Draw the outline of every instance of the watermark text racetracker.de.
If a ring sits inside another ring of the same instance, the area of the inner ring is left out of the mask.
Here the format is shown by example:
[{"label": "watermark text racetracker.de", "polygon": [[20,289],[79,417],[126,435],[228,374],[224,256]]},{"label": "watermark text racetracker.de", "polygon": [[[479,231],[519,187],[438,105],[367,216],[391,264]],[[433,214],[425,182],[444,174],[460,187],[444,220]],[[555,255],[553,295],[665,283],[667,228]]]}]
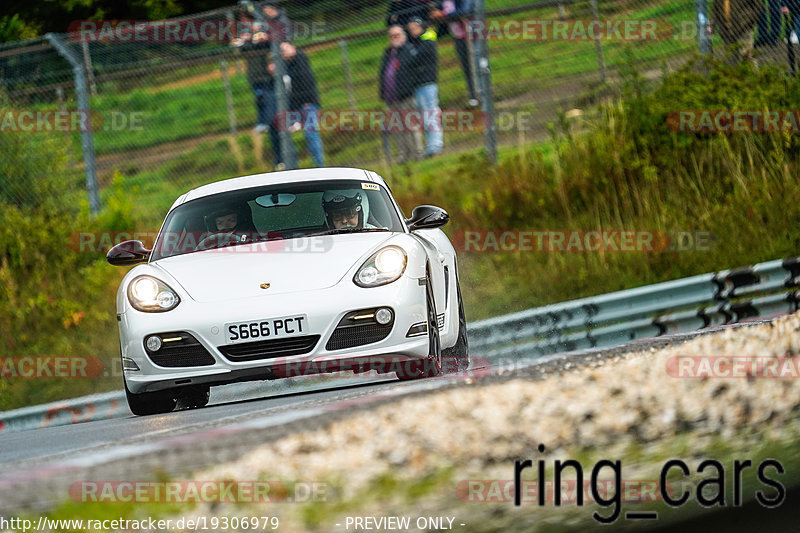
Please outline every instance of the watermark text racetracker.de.
[{"label": "watermark text racetracker.de", "polygon": [[[544,502],[551,503],[576,504],[580,502],[600,503],[592,496],[592,483],[587,479],[580,485],[573,479],[561,480],[557,491],[554,481],[548,480],[541,486],[537,480],[521,480],[521,502],[534,503],[539,501],[539,490],[544,489]],[[456,487],[456,495],[462,501],[473,503],[487,503],[514,502],[515,484],[513,480],[491,479],[473,479],[459,481]],[[638,503],[663,501],[658,480],[622,480],[621,491],[623,503]],[[601,497],[602,502],[614,497],[617,491],[614,479],[602,479],[595,482],[595,490]],[[675,488],[669,487],[669,493],[675,492]]]},{"label": "watermark text racetracker.de", "polygon": [[[423,111],[415,110],[381,110],[322,109],[314,112],[300,111],[279,112],[274,121],[275,127],[280,131],[306,131],[352,133],[356,132],[391,133],[430,131],[455,132],[483,132],[490,124],[490,116],[480,110],[467,110],[451,109]],[[497,110],[494,114],[494,128],[498,131],[529,131],[535,129],[540,122],[533,111],[513,111]]]},{"label": "watermark text racetracker.de", "polygon": [[[301,253],[326,253],[334,247],[334,240],[329,236],[317,236],[313,239],[301,238],[284,239],[271,233],[247,232],[238,232],[231,235],[204,230],[173,232],[169,231],[161,233],[161,238],[157,243],[158,231],[86,231],[74,232],[67,237],[67,246],[75,253],[106,253],[117,244],[132,240],[141,241],[147,249],[153,249],[163,255],[173,255],[198,251],[233,254],[294,252]],[[236,243],[240,246],[230,246]]]},{"label": "watermark text racetracker.de", "polygon": [[473,41],[589,41],[636,42],[648,41],[652,42],[666,40],[672,37],[675,32],[673,25],[668,20],[649,19],[518,19],[511,18],[507,19],[470,19],[466,21],[466,38]]},{"label": "watermark text racetracker.de", "polygon": [[39,133],[46,132],[60,132],[67,133],[71,132],[124,131],[143,131],[145,114],[142,110],[129,112],[113,111],[104,114],[96,111],[86,111],[14,109],[0,110],[0,133],[7,132]]},{"label": "watermark text racetracker.de", "polygon": [[662,252],[711,251],[716,243],[716,235],[707,231],[688,231],[684,230],[668,232],[662,231],[626,229],[618,230],[531,230],[459,230],[454,234],[453,243],[456,250],[464,252],[490,253],[501,252],[509,253],[516,252],[573,253]]},{"label": "watermark text racetracker.de", "polygon": [[[189,18],[176,20],[76,20],[67,25],[70,39],[77,42],[164,43],[202,43],[206,42],[227,43],[244,34],[265,33],[267,39],[281,39],[286,33],[287,28],[277,20],[266,25],[259,22],[238,21],[223,19],[194,19]],[[325,21],[315,21],[308,23],[300,21],[292,21],[290,30],[295,39],[313,39],[323,36],[325,29]]]},{"label": "watermark text racetracker.de", "polygon": [[667,359],[665,367],[666,372],[670,377],[686,379],[707,379],[711,378],[728,379],[753,379],[757,378],[776,379],[800,379],[800,357],[768,356],[701,356],[679,355]]},{"label": "watermark text racetracker.de", "polygon": [[734,109],[717,109],[715,110],[677,110],[669,113],[666,120],[668,126],[672,131],[686,133],[778,133],[783,132],[800,133],[800,110],[756,110]]},{"label": "watermark text racetracker.de", "polygon": [[103,360],[95,356],[16,356],[0,357],[0,378],[7,379],[77,378],[96,378],[105,374]]},{"label": "watermark text racetracker.de", "polygon": [[303,481],[287,482],[272,480],[191,480],[169,481],[137,480],[85,480],[73,482],[69,488],[69,495],[72,501],[79,503],[192,503],[303,503],[328,501],[329,495],[327,483],[314,481]]}]

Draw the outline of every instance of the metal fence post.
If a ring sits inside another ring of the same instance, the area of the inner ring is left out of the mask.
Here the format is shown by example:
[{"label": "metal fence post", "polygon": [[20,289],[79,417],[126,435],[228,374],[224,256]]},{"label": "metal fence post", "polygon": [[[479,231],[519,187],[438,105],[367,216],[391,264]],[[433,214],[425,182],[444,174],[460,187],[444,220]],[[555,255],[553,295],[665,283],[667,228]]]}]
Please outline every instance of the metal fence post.
[{"label": "metal fence post", "polygon": [[[602,45],[600,38],[596,36],[595,41],[595,45],[602,82],[607,82],[607,76]],[[599,21],[599,12],[597,0],[590,0],[592,15],[593,19]]]},{"label": "metal fence post", "polygon": [[[234,15],[233,10],[229,9],[225,11],[225,18],[234,28],[235,35],[239,35],[239,29],[237,25],[238,23]],[[234,61],[234,67],[238,76],[241,76],[243,73],[241,62],[237,60],[238,61]]]},{"label": "metal fence post", "polygon": [[97,95],[96,85],[88,42],[83,40],[81,44],[82,48],[83,60],[88,82],[90,92],[93,97]]},{"label": "metal fence post", "polygon": [[356,110],[356,105],[351,72],[347,42],[344,38],[339,41],[341,50],[343,67],[345,78],[345,84],[349,103],[351,110]]},{"label": "metal fence post", "polygon": [[281,143],[280,151],[283,162],[287,170],[291,170],[296,169],[298,165],[290,130],[289,129],[288,112],[288,95],[284,81],[284,77],[286,74],[286,65],[280,53],[280,43],[276,40],[272,39],[271,46],[271,54],[275,65],[274,82],[276,94],[277,108],[277,115],[282,122],[282,127],[279,128],[279,135]]},{"label": "metal fence post", "polygon": [[[225,60],[221,60],[220,65],[229,124],[230,134],[228,141],[240,172],[244,171],[244,163],[237,139],[237,127],[234,104],[228,70],[228,62]],[[256,153],[260,155],[261,150],[259,146]],[[260,135],[255,137],[260,139]],[[257,159],[260,162],[259,156]]]},{"label": "metal fence post", "polygon": [[698,44],[700,53],[705,55],[710,54],[711,50],[710,35],[710,25],[707,8],[707,0],[695,0],[697,17]]},{"label": "metal fence post", "polygon": [[[489,163],[493,165],[497,163],[497,145],[490,64],[489,59],[488,36],[479,36],[474,41],[475,60],[473,64],[473,70],[477,72],[479,93],[485,124],[485,144]],[[485,0],[478,0],[475,5],[475,11],[474,15],[477,20],[482,21],[486,18]],[[469,28],[466,37],[468,43],[473,42],[473,34]]]},{"label": "metal fence post", "polygon": [[[78,112],[82,113],[88,118],[84,123],[91,124],[90,104],[87,77],[85,66],[81,58],[66,46],[64,42],[54,33],[46,33],[44,37],[56,50],[59,54],[67,60],[72,67],[76,92]],[[92,215],[96,215],[101,209],[96,171],[93,137],[91,126],[83,129],[81,133],[81,142],[83,151],[90,211]]]},{"label": "metal fence post", "polygon": [[231,135],[235,137],[237,134],[237,126],[234,107],[231,87],[228,72],[228,65],[226,60],[222,60],[220,63],[221,73],[225,95],[227,112],[228,115],[229,127]]},{"label": "metal fence post", "polygon": [[[62,113],[66,114],[67,110],[65,100],[64,89],[61,85],[56,88],[56,94],[58,103],[59,111]],[[68,163],[69,167],[74,167],[75,162],[74,160],[72,146],[71,135],[69,131],[65,131],[65,141],[68,148],[67,153],[68,159]]]}]

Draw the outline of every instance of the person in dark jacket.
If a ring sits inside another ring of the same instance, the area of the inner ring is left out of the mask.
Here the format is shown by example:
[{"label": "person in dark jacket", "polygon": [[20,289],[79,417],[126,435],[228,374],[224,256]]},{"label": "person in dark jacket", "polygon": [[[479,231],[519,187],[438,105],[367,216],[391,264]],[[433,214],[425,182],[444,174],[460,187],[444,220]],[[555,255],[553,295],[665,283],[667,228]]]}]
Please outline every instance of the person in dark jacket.
[{"label": "person in dark jacket", "polygon": [[777,45],[780,40],[781,20],[781,7],[786,4],[780,0],[767,0],[766,6],[764,2],[757,3],[761,9],[757,22],[757,38],[754,43],[754,47],[769,46]]},{"label": "person in dark jacket", "polygon": [[415,52],[414,63],[414,73],[417,86],[414,94],[417,106],[422,116],[426,136],[425,153],[426,158],[440,155],[443,149],[443,133],[441,119],[441,110],[439,106],[438,87],[438,54],[435,41],[422,38],[426,31],[426,23],[420,18],[410,20],[407,26],[409,41]]},{"label": "person in dark jacket", "polygon": [[250,31],[243,32],[230,42],[231,46],[237,48],[244,57],[247,71],[247,79],[253,91],[257,117],[257,123],[254,129],[255,133],[269,132],[271,147],[274,154],[274,165],[279,169],[283,164],[281,154],[279,133],[274,123],[274,119],[277,112],[277,102],[275,94],[273,74],[274,68],[270,61],[270,44],[267,29],[263,24],[255,22],[246,11],[242,10],[238,13],[243,27],[249,26]]},{"label": "person in dark jacket", "polygon": [[791,27],[787,28],[787,34],[791,34],[792,30],[796,34],[795,36],[800,40],[800,0],[781,0],[780,13],[783,15],[789,15],[791,18]]},{"label": "person in dark jacket", "polygon": [[282,42],[280,46],[281,55],[286,63],[287,74],[290,79],[289,104],[289,112],[300,113],[300,122],[307,146],[317,167],[324,167],[324,161],[323,145],[320,133],[318,110],[320,105],[316,81],[308,57],[289,42]]},{"label": "person in dark jacket", "polygon": [[421,2],[417,0],[391,0],[389,6],[386,19],[386,26],[399,25],[405,27],[409,21],[415,18],[420,18],[424,20],[428,20],[429,7],[427,2]]},{"label": "person in dark jacket", "polygon": [[292,23],[285,11],[274,4],[268,3],[262,6],[262,10],[267,21],[269,28],[271,40],[280,42],[287,41],[293,41],[294,37],[294,33]]},{"label": "person in dark jacket", "polygon": [[[419,130],[409,127],[411,121],[407,120],[409,113],[417,111],[414,99],[414,91],[417,85],[415,78],[415,51],[407,41],[407,35],[402,26],[394,25],[389,27],[388,33],[390,42],[384,53],[381,64],[379,90],[380,97],[387,105],[393,120],[389,121],[391,130],[398,148],[399,154],[398,163],[403,163],[412,159],[417,161],[420,157],[421,134]],[[398,123],[402,124],[396,127],[390,125]]]},{"label": "person in dark jacket", "polygon": [[474,78],[474,67],[472,63],[471,44],[466,21],[473,15],[474,5],[474,0],[443,0],[441,12],[447,17],[449,33],[454,37],[455,46],[466,80],[469,96],[468,105],[475,108],[479,105]]}]

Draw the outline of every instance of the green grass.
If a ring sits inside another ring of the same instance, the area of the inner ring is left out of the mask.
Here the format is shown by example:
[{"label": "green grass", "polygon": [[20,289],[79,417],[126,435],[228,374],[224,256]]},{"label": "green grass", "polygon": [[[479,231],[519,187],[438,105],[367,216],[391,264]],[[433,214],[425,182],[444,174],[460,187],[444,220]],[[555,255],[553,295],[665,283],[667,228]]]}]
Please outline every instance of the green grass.
[{"label": "green grass", "polygon": [[[127,91],[118,90],[116,85],[100,86],[100,93],[91,100],[93,109],[105,117],[107,124],[114,112],[139,113],[141,128],[116,131],[102,130],[95,133],[96,152],[101,155],[160,145],[183,139],[226,133],[229,129],[222,80],[216,79],[163,89],[155,83]],[[504,101],[574,80],[573,84],[593,83],[599,78],[597,57],[593,42],[494,40],[490,42],[495,105],[502,106]],[[359,110],[384,109],[377,95],[377,74],[386,38],[382,37],[348,40],[348,46],[357,106]],[[688,57],[696,48],[695,40],[671,38],[665,41],[646,43],[603,42],[603,50],[607,66],[612,72],[628,52],[641,66],[672,58]],[[324,109],[344,110],[349,108],[342,69],[341,51],[336,43],[309,53],[316,76]],[[466,100],[465,84],[451,38],[445,37],[439,42],[440,70],[439,80],[442,109],[460,109]],[[328,159],[334,164],[353,164],[366,154],[379,152],[380,145],[376,135],[331,132],[323,134]],[[635,9],[626,4],[603,10],[600,17],[635,19],[655,18],[667,20],[678,28],[684,20],[693,20],[693,7],[677,2],[670,2],[659,6]],[[249,129],[254,123],[252,94],[244,76],[233,75],[231,85],[238,128]],[[194,76],[219,72],[219,66],[181,68],[170,73],[170,81],[175,82]],[[551,18],[555,8],[541,8],[514,14],[517,19]],[[448,143],[467,142],[472,145],[480,144],[480,134],[448,134]],[[569,6],[569,17],[577,19],[592,17],[586,6]],[[524,4],[507,1],[493,4],[491,9]],[[80,153],[78,135],[73,135],[73,143],[76,153]],[[381,29],[382,23],[370,23],[369,29]]]}]

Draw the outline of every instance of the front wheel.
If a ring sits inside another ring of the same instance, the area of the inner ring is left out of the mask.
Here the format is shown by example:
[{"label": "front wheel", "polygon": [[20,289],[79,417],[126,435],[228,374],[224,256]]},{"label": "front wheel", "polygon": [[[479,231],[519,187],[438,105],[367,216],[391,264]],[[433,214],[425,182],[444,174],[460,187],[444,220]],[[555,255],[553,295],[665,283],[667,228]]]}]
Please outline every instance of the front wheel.
[{"label": "front wheel", "polygon": [[462,372],[467,370],[470,364],[467,333],[467,323],[465,317],[462,298],[460,290],[460,282],[456,274],[456,283],[458,307],[458,318],[459,326],[457,340],[455,345],[449,348],[443,349],[443,357],[447,364],[445,365],[448,370],[454,370],[458,372]]},{"label": "front wheel", "polygon": [[442,374],[442,354],[434,296],[431,280],[430,271],[426,267],[426,303],[427,325],[428,337],[429,341],[428,354],[425,359],[417,362],[406,372],[396,374],[400,380],[420,379],[426,377],[435,377]]},{"label": "front wheel", "polygon": [[177,399],[177,405],[178,409],[192,409],[204,407],[208,404],[210,397],[210,386],[199,386],[197,387],[192,387],[182,390]]},{"label": "front wheel", "polygon": [[134,394],[128,388],[124,381],[127,402],[130,409],[133,414],[139,416],[167,413],[173,411],[177,403],[174,392],[170,390],[149,392]]}]

